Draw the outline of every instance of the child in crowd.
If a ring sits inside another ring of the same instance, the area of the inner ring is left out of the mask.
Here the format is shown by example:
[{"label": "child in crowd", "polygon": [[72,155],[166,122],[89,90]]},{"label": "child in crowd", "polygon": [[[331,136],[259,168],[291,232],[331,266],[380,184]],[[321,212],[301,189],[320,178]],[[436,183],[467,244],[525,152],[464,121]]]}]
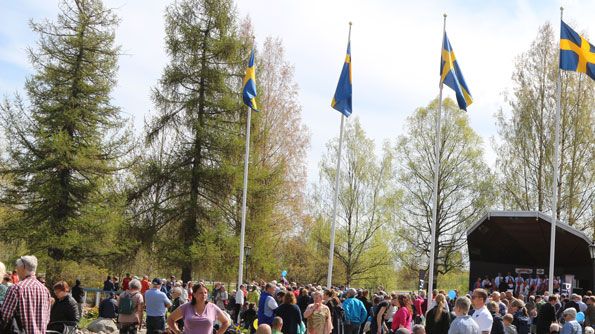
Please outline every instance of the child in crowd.
[{"label": "child in crowd", "polygon": [[503,318],[503,319],[505,334],[517,334],[517,330],[515,325],[512,324],[512,323],[514,319],[513,315],[509,313],[507,313]]},{"label": "child in crowd", "polygon": [[271,328],[272,330],[272,334],[282,334],[283,320],[282,318],[277,316],[273,320]]},{"label": "child in crowd", "polygon": [[480,334],[480,330],[477,324],[468,313],[471,305],[471,301],[466,297],[461,297],[456,299],[454,309],[456,317],[451,324],[449,329],[448,334]]}]

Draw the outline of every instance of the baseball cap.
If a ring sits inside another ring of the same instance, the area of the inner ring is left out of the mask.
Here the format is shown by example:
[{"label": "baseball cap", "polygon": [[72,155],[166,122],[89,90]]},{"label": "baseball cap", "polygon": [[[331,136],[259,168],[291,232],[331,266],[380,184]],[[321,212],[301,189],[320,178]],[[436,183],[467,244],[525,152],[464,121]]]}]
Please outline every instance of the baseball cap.
[{"label": "baseball cap", "polygon": [[152,280],[152,284],[155,285],[161,285],[161,279],[159,278],[155,278]]}]

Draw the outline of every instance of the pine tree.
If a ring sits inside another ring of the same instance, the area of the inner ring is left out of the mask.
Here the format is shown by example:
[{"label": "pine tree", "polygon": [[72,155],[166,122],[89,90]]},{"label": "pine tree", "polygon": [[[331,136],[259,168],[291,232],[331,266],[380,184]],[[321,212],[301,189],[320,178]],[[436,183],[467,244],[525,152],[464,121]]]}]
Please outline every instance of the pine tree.
[{"label": "pine tree", "polygon": [[5,101],[2,106],[2,125],[8,137],[8,155],[1,172],[10,181],[2,190],[2,201],[16,212],[8,218],[2,237],[9,240],[24,240],[30,251],[49,260],[47,274],[49,283],[60,276],[63,261],[82,261],[101,262],[114,249],[110,249],[115,230],[122,219],[119,201],[110,194],[111,177],[118,169],[118,159],[125,154],[127,134],[123,132],[124,121],[120,116],[120,110],[111,104],[110,93],[115,84],[119,48],[114,45],[115,30],[118,20],[111,10],[105,8],[100,0],[74,0],[62,2],[60,14],[54,22],[31,23],[32,30],[39,35],[38,48],[28,50],[35,73],[26,81],[27,103],[18,96],[12,101]]}]

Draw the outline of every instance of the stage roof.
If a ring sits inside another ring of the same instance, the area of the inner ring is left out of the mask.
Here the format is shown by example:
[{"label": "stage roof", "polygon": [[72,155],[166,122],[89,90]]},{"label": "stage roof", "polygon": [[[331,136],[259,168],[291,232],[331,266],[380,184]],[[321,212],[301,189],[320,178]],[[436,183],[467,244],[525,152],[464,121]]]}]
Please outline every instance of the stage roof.
[{"label": "stage roof", "polygon": [[[491,211],[467,230],[467,237],[470,261],[476,260],[494,263],[512,263],[546,267],[549,262],[550,236],[552,217],[539,212],[523,211]],[[556,227],[556,248],[555,261],[556,265],[571,266],[581,266],[590,265],[591,261],[588,247],[593,241],[582,232],[558,220]]]}]

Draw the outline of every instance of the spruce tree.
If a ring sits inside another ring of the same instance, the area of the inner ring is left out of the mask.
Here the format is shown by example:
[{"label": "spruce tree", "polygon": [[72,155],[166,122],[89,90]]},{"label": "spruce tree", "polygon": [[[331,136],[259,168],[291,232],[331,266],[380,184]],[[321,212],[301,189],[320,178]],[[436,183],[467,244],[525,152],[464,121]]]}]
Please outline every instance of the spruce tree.
[{"label": "spruce tree", "polygon": [[43,258],[49,285],[60,277],[64,263],[68,261],[101,263],[115,249],[109,248],[113,241],[115,226],[121,219],[118,201],[107,192],[118,166],[118,160],[125,152],[127,134],[123,132],[124,121],[120,116],[120,110],[111,103],[110,94],[115,84],[119,48],[114,45],[115,31],[118,19],[111,10],[105,8],[100,0],[66,0],[61,3],[60,13],[55,21],[31,22],[31,29],[39,35],[38,46],[28,50],[35,72],[26,82],[27,101],[17,96],[13,101],[6,100],[1,107],[2,125],[8,140],[7,153],[1,172],[10,181],[2,186],[2,201],[15,212],[6,220],[2,237],[8,240],[23,240],[30,251]]}]

